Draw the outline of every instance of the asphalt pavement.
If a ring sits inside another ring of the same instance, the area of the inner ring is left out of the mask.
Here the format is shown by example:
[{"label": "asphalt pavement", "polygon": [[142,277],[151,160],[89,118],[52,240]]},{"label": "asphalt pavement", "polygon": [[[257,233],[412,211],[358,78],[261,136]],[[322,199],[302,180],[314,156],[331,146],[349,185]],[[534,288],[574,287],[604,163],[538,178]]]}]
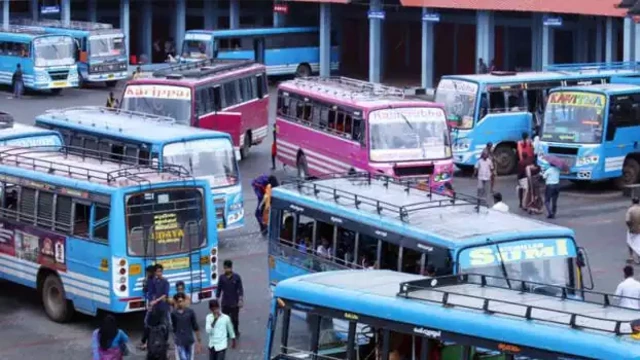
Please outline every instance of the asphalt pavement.
[{"label": "asphalt pavement", "polygon": [[[252,149],[249,158],[241,162],[240,167],[244,188],[246,221],[247,225],[242,229],[222,235],[220,241],[221,258],[234,260],[235,270],[242,276],[246,295],[245,305],[240,314],[242,336],[236,350],[232,350],[226,358],[230,360],[249,360],[262,358],[270,298],[267,277],[267,243],[259,234],[257,223],[252,215],[256,205],[256,200],[250,187],[250,181],[261,173],[270,173],[270,141]],[[17,358],[59,360],[86,359],[90,356],[91,334],[97,325],[96,319],[79,314],[70,324],[57,324],[49,321],[42,309],[36,291],[0,281],[0,360]],[[551,222],[573,228],[576,232],[579,245],[587,249],[597,290],[612,292],[621,280],[627,254],[624,215],[631,201],[603,185],[578,189],[569,186],[560,195],[558,217]],[[59,96],[31,94],[21,99],[11,99],[8,89],[0,89],[0,111],[10,112],[18,122],[32,124],[35,116],[52,108],[94,105],[104,106],[109,89],[99,86],[91,89],[72,89],[63,91]],[[515,176],[498,178],[495,191],[500,191],[513,212],[519,212],[515,187]],[[142,319],[139,314],[118,316],[119,323],[137,343],[141,336]],[[454,180],[456,191],[471,194],[475,193],[475,180],[459,175]],[[206,304],[196,304],[194,308],[202,326],[207,313]],[[294,169],[283,170],[280,166],[274,173],[278,177],[294,175]],[[135,359],[145,358],[142,353],[137,352],[128,358]],[[203,354],[197,359],[207,359]],[[542,220],[547,220],[542,216],[536,216]]]}]

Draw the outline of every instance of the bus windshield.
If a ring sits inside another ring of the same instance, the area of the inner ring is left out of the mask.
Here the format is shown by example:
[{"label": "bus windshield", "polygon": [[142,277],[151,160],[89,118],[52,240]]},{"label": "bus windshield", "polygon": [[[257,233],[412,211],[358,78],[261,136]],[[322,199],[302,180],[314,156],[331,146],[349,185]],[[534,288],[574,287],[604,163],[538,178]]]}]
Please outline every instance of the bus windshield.
[{"label": "bus windshield", "polygon": [[127,110],[153,114],[161,116],[167,116],[173,118],[183,124],[190,125],[192,92],[190,88],[181,86],[159,85],[150,84],[146,85],[128,85],[123,96],[122,108]]},{"label": "bus windshield", "polygon": [[199,40],[185,40],[183,45],[182,54],[182,58],[194,59],[198,59],[213,58],[212,43],[209,38],[209,41]]},{"label": "bus windshield", "polygon": [[204,229],[205,217],[203,195],[201,189],[193,188],[170,188],[131,194],[126,197],[126,219],[129,256],[162,256],[183,253],[198,249],[206,245],[206,238]]},{"label": "bus windshield", "polygon": [[35,59],[35,65],[39,67],[54,66],[65,66],[75,64],[75,44],[73,38],[66,36],[47,36],[34,39]]},{"label": "bus windshield", "polygon": [[120,56],[125,54],[124,39],[123,35],[115,34],[109,35],[98,35],[89,37],[89,53],[92,58],[103,57],[107,57]]},{"label": "bus windshield", "polygon": [[417,108],[386,109],[373,111],[369,116],[370,138],[370,160],[376,162],[408,161],[441,159],[451,156],[448,130],[443,110],[439,108],[432,108],[423,107]]},{"label": "bus windshield", "polygon": [[589,144],[600,143],[602,139],[603,125],[605,102],[605,95],[590,93],[561,91],[552,93],[549,97],[545,111],[542,135],[541,140],[545,141],[556,142]]},{"label": "bus windshield", "polygon": [[183,166],[191,172],[191,174],[197,177],[204,177],[208,178],[213,189],[238,184],[238,170],[236,164],[233,147],[231,141],[227,139],[202,139],[193,141],[174,143],[165,146],[163,152],[163,161],[167,163]]},{"label": "bus windshield", "polygon": [[[466,249],[461,252],[459,257],[460,267],[460,272],[488,275],[501,278],[505,277],[505,270],[507,278],[532,282],[573,287],[566,259],[576,256],[576,250],[572,241],[568,239],[543,239],[512,242],[502,244],[477,247]],[[499,285],[506,286],[505,282],[501,280]],[[502,256],[501,262],[498,253]]]},{"label": "bus windshield", "polygon": [[444,105],[448,122],[453,127],[461,129],[472,129],[474,120],[476,105],[476,99],[478,91],[478,85],[468,81],[449,79],[442,79],[439,83],[435,95],[435,102]]}]

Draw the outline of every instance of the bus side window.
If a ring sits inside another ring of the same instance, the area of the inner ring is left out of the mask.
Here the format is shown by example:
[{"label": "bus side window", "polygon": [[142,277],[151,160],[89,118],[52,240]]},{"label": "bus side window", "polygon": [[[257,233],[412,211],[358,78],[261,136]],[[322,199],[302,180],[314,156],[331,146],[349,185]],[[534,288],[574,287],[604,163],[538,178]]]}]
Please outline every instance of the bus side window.
[{"label": "bus side window", "polygon": [[36,191],[33,189],[21,187],[19,198],[18,220],[24,222],[31,223],[35,222],[36,196]]},{"label": "bus side window", "polygon": [[357,250],[357,255],[355,260],[359,267],[366,269],[371,268],[379,268],[378,257],[379,250],[378,249],[380,241],[378,239],[365,234],[360,233],[358,237]]},{"label": "bus side window", "polygon": [[71,227],[72,205],[72,200],[69,196],[57,195],[56,198],[55,225],[55,230],[64,233],[71,233],[72,225]]},{"label": "bus side window", "polygon": [[89,225],[90,213],[91,205],[74,201],[75,208],[74,212],[73,229],[73,235],[83,237],[88,237],[89,233]]},{"label": "bus side window", "polygon": [[81,149],[84,148],[84,137],[81,135],[77,133],[72,133],[71,137],[70,138],[70,146]]},{"label": "bus side window", "polygon": [[353,129],[352,136],[353,140],[355,140],[361,143],[364,143],[364,134],[363,123],[362,119],[354,118],[353,121]]},{"label": "bus side window", "polygon": [[308,122],[311,122],[312,118],[312,114],[313,104],[310,102],[306,102],[304,103],[303,114],[303,119]]},{"label": "bus side window", "polygon": [[398,245],[391,243],[387,241],[382,241],[380,265],[380,269],[386,269],[395,271],[399,271],[399,256],[400,248]]},{"label": "bus side window", "polygon": [[355,257],[355,251],[356,233],[344,228],[338,227],[337,232],[336,244],[335,249],[335,261],[339,264],[345,266],[350,266],[354,263]]},{"label": "bus side window", "polygon": [[523,111],[525,107],[524,95],[522,91],[515,91],[507,93],[507,104],[506,111],[510,112],[514,112]]},{"label": "bus side window", "polygon": [[289,98],[288,115],[291,118],[295,119],[297,118],[298,104],[299,101],[296,99]]},{"label": "bus side window", "polygon": [[314,253],[318,256],[326,258],[332,258],[334,253],[334,225],[321,221],[316,221],[315,242],[313,246]]},{"label": "bus side window", "polygon": [[296,237],[295,241],[293,245],[299,250],[303,251],[308,252],[313,249],[314,230],[316,226],[316,221],[309,217],[303,215],[299,215],[296,228]]},{"label": "bus side window", "polygon": [[107,205],[102,205],[94,204],[94,217],[92,233],[92,238],[95,240],[107,243],[108,242],[109,224],[110,207]]},{"label": "bus side window", "polygon": [[345,117],[344,126],[343,132],[346,137],[351,138],[352,124],[352,118],[350,115],[346,115]]},{"label": "bus side window", "polygon": [[37,197],[36,225],[43,228],[49,229],[53,229],[53,224],[54,194],[40,190]]},{"label": "bus side window", "polygon": [[327,127],[330,129],[334,129],[335,128],[335,124],[337,113],[338,112],[334,109],[330,109],[329,112]]},{"label": "bus side window", "polygon": [[262,85],[263,81],[262,76],[264,76],[260,74],[255,77],[253,83],[256,88],[256,92],[257,96],[259,99],[263,98],[265,93],[264,93]]},{"label": "bus side window", "polygon": [[8,183],[4,183],[2,191],[2,203],[4,216],[10,218],[16,218],[17,207],[18,203],[18,191],[19,189],[16,185]]},{"label": "bus side window", "polygon": [[125,146],[120,144],[111,144],[111,158],[118,161],[122,161],[125,149]]},{"label": "bus side window", "polygon": [[222,103],[220,87],[219,85],[212,88],[209,88],[210,96],[213,100],[213,111],[221,111],[222,109]]},{"label": "bus side window", "polygon": [[321,113],[321,105],[317,104],[316,103],[313,107],[312,120],[313,127],[318,127],[320,123]]},{"label": "bus side window", "polygon": [[326,108],[323,107],[320,111],[320,115],[319,122],[320,129],[326,129],[326,128],[328,125],[330,110]]},{"label": "bus side window", "polygon": [[138,162],[138,147],[134,146],[127,146],[125,149],[125,155],[126,153],[125,161],[128,163],[134,163],[134,164]]},{"label": "bus side window", "polygon": [[94,151],[98,151],[98,139],[93,137],[87,137],[85,139],[84,148],[88,150],[92,150],[88,153],[93,153]]},{"label": "bus side window", "polygon": [[150,153],[148,149],[146,148],[140,148],[138,152],[138,164],[141,165],[149,165],[150,159]]},{"label": "bus side window", "polygon": [[503,92],[490,92],[492,93],[488,93],[489,97],[489,113],[500,113],[505,112],[506,108],[505,99],[505,93]]},{"label": "bus side window", "polygon": [[288,245],[293,244],[294,230],[294,225],[295,219],[292,213],[287,211],[283,211],[281,220],[282,222],[280,230],[280,243]]},{"label": "bus side window", "polygon": [[401,250],[402,256],[401,271],[403,272],[417,274],[422,274],[423,272],[425,259],[423,257],[423,253],[407,247],[403,247]]},{"label": "bus side window", "polygon": [[334,130],[338,131],[339,132],[344,132],[345,122],[345,113],[340,111],[337,114],[336,123],[335,121],[335,126]]},{"label": "bus side window", "polygon": [[295,117],[299,120],[302,120],[304,117],[304,103],[300,101],[299,100],[296,104],[296,113]]},{"label": "bus side window", "polygon": [[621,128],[639,125],[640,119],[637,118],[637,111],[634,107],[633,101],[629,95],[612,96],[610,103],[610,108],[609,121],[607,129],[606,140],[610,141],[614,140],[616,129]]},{"label": "bus side window", "polygon": [[260,86],[262,87],[261,94],[260,98],[262,98],[269,95],[268,89],[267,78],[266,73],[262,73],[262,74],[258,76],[258,84],[259,88]]}]

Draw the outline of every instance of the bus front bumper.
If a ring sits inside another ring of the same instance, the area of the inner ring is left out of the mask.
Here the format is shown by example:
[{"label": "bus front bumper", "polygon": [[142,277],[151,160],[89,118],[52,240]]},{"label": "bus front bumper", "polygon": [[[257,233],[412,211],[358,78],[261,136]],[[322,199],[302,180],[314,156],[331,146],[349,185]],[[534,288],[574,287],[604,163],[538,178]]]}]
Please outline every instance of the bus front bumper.
[{"label": "bus front bumper", "polygon": [[129,75],[128,72],[124,71],[124,72],[103,73],[97,74],[89,74],[83,78],[85,81],[92,82],[116,81],[121,80],[128,79]]}]

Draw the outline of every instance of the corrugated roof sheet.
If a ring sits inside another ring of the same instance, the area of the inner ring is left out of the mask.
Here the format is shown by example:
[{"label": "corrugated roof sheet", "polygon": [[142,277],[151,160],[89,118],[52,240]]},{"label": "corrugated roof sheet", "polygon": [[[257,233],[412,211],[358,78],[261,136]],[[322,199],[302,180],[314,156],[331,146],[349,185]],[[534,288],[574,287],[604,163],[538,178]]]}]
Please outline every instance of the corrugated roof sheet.
[{"label": "corrugated roof sheet", "polygon": [[404,6],[477,10],[515,11],[532,12],[541,12],[607,16],[613,16],[620,17],[625,16],[627,10],[615,8],[620,2],[620,0],[565,0],[561,1],[553,0],[400,0]]}]

